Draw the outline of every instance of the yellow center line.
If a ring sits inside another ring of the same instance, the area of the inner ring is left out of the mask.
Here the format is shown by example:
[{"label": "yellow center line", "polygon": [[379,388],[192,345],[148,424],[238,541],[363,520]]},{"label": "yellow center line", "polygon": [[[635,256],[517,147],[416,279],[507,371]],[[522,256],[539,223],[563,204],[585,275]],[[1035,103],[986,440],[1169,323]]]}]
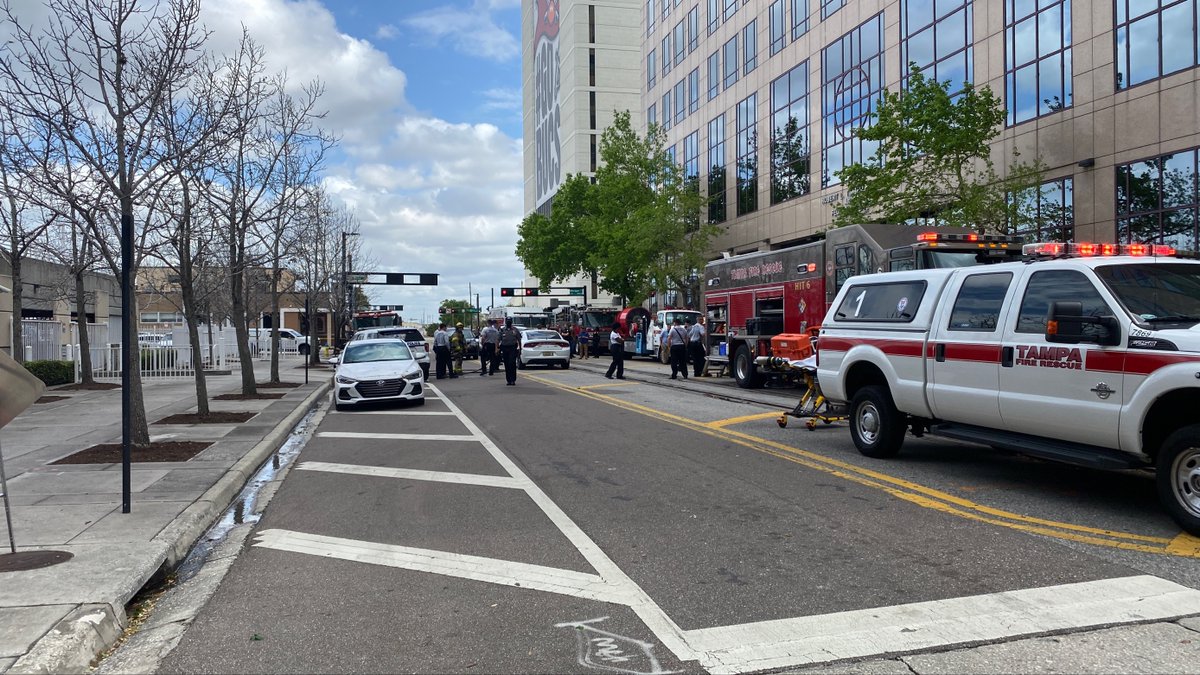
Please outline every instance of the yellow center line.
[{"label": "yellow center line", "polygon": [[760,413],[718,420],[706,423],[702,426],[712,429],[719,429],[728,426],[742,423],[752,421],[770,418],[777,418],[781,415],[779,411],[774,412]]},{"label": "yellow center line", "polygon": [[[1185,534],[1172,538],[1115,531],[1027,516],[987,506],[926,486],[764,438],[724,428],[723,420],[713,423],[705,423],[599,393],[566,386],[557,382],[530,377],[536,381],[683,427],[870,487],[882,490],[896,497],[920,506],[969,519],[1027,532],[1068,540],[1126,550],[1200,558],[1200,540]],[[780,413],[774,412],[760,417],[776,417]]]},{"label": "yellow center line", "polygon": [[590,390],[609,387],[618,387],[627,386],[635,383],[631,382],[618,382],[616,383],[606,383],[574,387],[574,389],[583,390]]}]

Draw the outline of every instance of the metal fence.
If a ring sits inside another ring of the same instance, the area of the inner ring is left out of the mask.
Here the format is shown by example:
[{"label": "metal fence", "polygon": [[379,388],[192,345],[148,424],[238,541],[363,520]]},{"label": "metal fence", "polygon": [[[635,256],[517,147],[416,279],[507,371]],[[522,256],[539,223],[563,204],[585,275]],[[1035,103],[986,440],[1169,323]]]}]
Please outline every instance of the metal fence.
[{"label": "metal fence", "polygon": [[[190,377],[195,373],[192,363],[192,350],[185,327],[168,332],[142,332],[138,334],[138,358],[141,376],[145,378]],[[211,331],[204,325],[199,332],[199,349],[204,370],[226,371],[240,366],[235,333],[231,327],[214,327]],[[120,378],[122,369],[120,343],[108,343],[107,326],[89,324],[89,336],[93,341],[91,345],[92,371],[95,378]],[[257,341],[252,339],[250,343],[251,357],[257,361],[270,359],[270,340]],[[67,359],[74,362],[77,375],[81,372],[78,343],[62,348]],[[281,340],[280,357],[293,357],[299,353],[295,341]],[[72,338],[78,334],[73,329]]]},{"label": "metal fence", "polygon": [[63,358],[62,338],[64,325],[54,320],[38,320],[22,319],[21,324],[22,339],[24,346],[24,360],[59,360]]}]

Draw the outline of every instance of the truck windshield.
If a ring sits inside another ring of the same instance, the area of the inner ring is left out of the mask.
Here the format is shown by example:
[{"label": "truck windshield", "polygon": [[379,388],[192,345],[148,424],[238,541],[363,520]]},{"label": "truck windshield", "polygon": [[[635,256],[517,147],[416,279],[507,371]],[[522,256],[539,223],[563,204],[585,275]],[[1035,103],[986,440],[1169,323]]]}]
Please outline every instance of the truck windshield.
[{"label": "truck windshield", "polygon": [[1176,323],[1193,324],[1200,322],[1200,265],[1183,263],[1148,263],[1104,266],[1095,268],[1097,275],[1130,313],[1144,322],[1159,325]]},{"label": "truck windshield", "polygon": [[695,322],[700,313],[692,311],[666,311],[664,314],[664,325],[672,325],[677,317],[686,324],[689,320]]},{"label": "truck windshield", "polygon": [[582,314],[583,327],[594,328],[609,328],[616,320],[617,312],[598,312],[590,311]]},{"label": "truck windshield", "polygon": [[920,252],[921,269],[930,269],[954,268],[975,266],[979,264],[977,253],[973,251],[946,251],[924,250]]}]

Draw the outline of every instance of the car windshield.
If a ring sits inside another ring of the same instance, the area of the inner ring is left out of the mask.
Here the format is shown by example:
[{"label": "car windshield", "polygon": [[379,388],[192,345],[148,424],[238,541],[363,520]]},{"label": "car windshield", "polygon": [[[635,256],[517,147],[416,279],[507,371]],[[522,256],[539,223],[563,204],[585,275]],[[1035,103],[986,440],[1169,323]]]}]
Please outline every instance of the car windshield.
[{"label": "car windshield", "polygon": [[544,340],[561,339],[561,337],[556,331],[532,330],[526,330],[523,334],[526,340]]},{"label": "car windshield", "polygon": [[1173,323],[1200,323],[1200,265],[1183,263],[1147,263],[1143,264],[1101,266],[1096,268],[1097,275],[1130,313],[1144,322],[1156,324]]},{"label": "car windshield", "polygon": [[413,356],[407,345],[400,341],[381,343],[364,343],[347,345],[341,363],[357,363],[404,360],[412,360]]},{"label": "car windshield", "polygon": [[689,311],[667,311],[665,314],[665,318],[664,325],[668,326],[674,323],[676,317],[685,323],[689,321],[695,322],[698,313]]},{"label": "car windshield", "polygon": [[463,328],[463,331],[465,339],[472,340],[476,337],[472,329]]}]

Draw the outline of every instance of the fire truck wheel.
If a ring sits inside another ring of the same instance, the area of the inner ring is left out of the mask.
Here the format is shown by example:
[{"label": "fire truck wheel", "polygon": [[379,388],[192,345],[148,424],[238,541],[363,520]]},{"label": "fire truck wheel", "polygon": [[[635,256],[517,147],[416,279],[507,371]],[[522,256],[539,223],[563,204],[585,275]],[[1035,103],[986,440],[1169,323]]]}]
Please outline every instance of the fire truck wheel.
[{"label": "fire truck wheel", "polygon": [[1190,534],[1200,537],[1200,424],[1182,427],[1169,436],[1161,448],[1156,459],[1156,480],[1160,502],[1181,528]]},{"label": "fire truck wheel", "polygon": [[742,345],[737,350],[734,360],[734,374],[737,385],[741,388],[761,388],[763,384],[763,380],[759,374],[748,346]]},{"label": "fire truck wheel", "polygon": [[850,404],[850,427],[852,439],[858,450],[865,456],[875,458],[887,458],[895,456],[901,448],[906,430],[904,416],[896,409],[889,392],[885,386],[874,385],[861,388],[853,397]]}]

